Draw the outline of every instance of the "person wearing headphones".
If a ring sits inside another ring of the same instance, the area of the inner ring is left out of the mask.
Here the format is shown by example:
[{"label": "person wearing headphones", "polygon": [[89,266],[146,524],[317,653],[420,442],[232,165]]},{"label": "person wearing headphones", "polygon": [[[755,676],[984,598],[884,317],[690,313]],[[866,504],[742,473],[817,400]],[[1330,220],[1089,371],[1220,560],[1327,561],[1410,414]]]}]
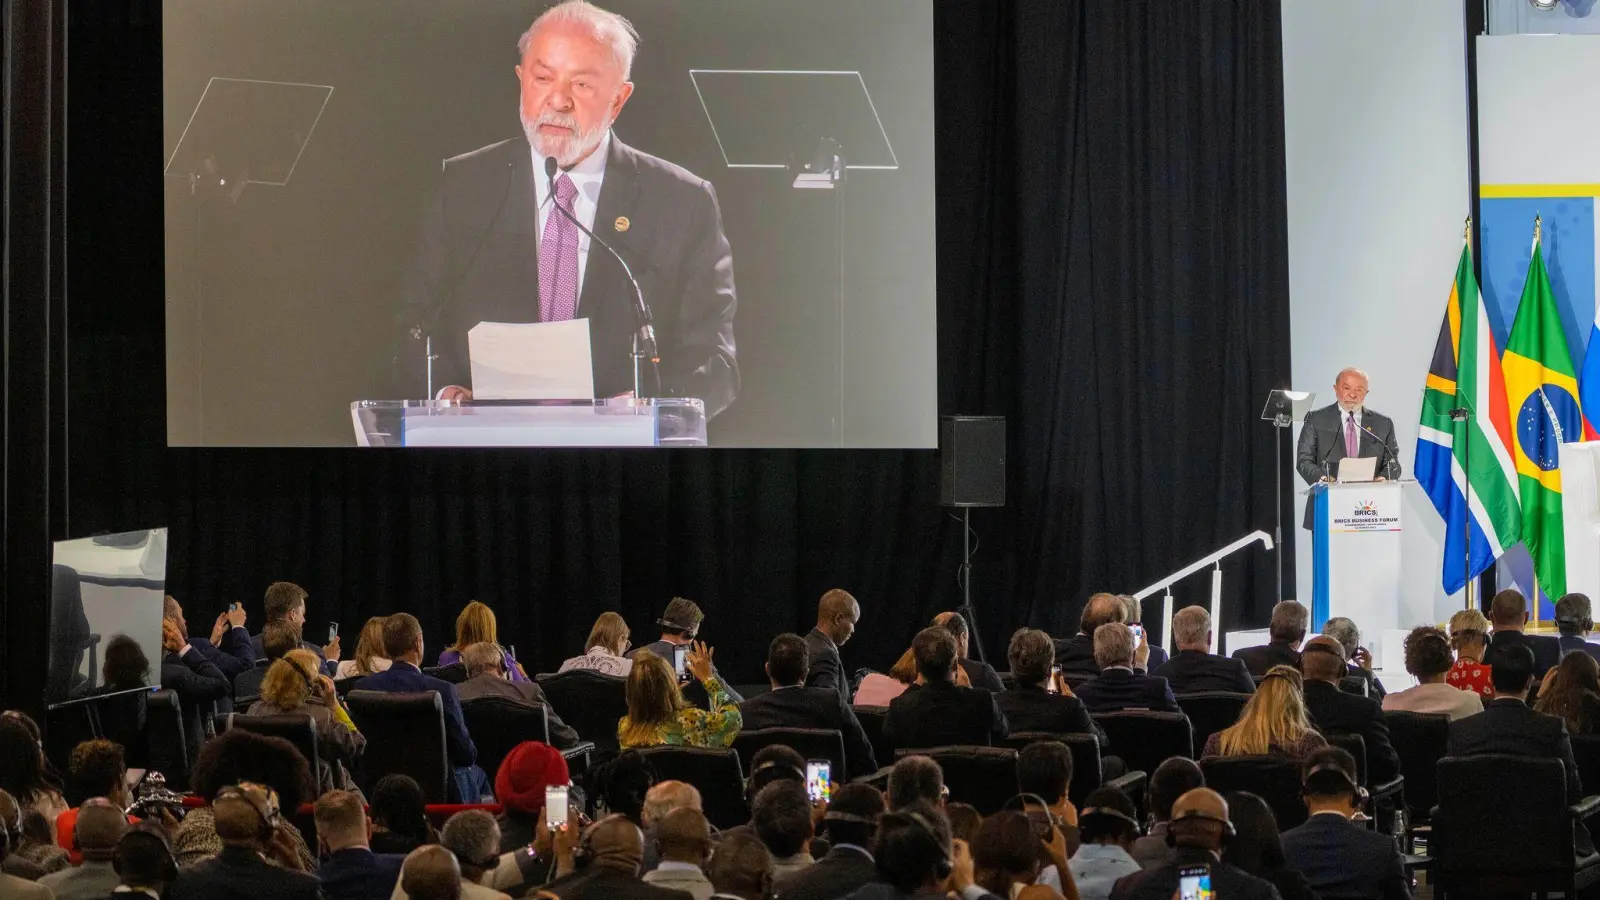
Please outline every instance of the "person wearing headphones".
[{"label": "person wearing headphones", "polygon": [[1208,870],[1214,896],[1231,900],[1278,900],[1279,895],[1271,883],[1249,875],[1222,860],[1221,852],[1233,833],[1227,804],[1220,794],[1210,788],[1196,788],[1182,795],[1174,804],[1166,839],[1174,852],[1165,862],[1119,879],[1110,893],[1111,900],[1170,900],[1178,890],[1181,870],[1204,867]]},{"label": "person wearing headphones", "polygon": [[1367,800],[1366,793],[1358,784],[1355,759],[1343,748],[1327,747],[1309,754],[1303,765],[1303,798],[1310,814],[1306,822],[1280,835],[1287,866],[1302,872],[1318,896],[1378,900],[1410,900],[1410,890],[1402,856],[1391,837],[1371,831],[1354,820]]},{"label": "person wearing headphones", "polygon": [[178,869],[167,832],[157,824],[146,822],[133,825],[119,841],[112,857],[112,866],[118,877],[118,883],[110,896],[142,895],[128,900],[161,900],[167,888],[177,877]]},{"label": "person wearing headphones", "polygon": [[[0,870],[0,900],[52,900],[51,890],[34,881]],[[9,857],[12,850],[22,839],[19,816],[9,815],[0,818],[0,864]],[[15,809],[15,801],[5,794],[5,799],[11,801],[11,806]]]},{"label": "person wearing headphones", "polygon": [[878,823],[885,811],[885,801],[881,792],[864,783],[853,783],[840,786],[833,793],[818,829],[829,842],[830,850],[813,865],[793,877],[783,891],[784,900],[833,900],[876,880],[876,869],[869,849]]},{"label": "person wearing headphones", "polygon": [[643,833],[636,824],[624,816],[613,814],[601,819],[583,831],[576,848],[564,849],[573,832],[572,826],[564,826],[556,837],[559,877],[545,888],[548,893],[564,900],[686,900],[686,893],[645,883],[638,875],[643,853]]},{"label": "person wearing headphones", "polygon": [[659,861],[657,867],[642,876],[645,883],[690,894],[696,900],[708,900],[715,889],[703,869],[713,850],[710,825],[700,809],[682,807],[671,811],[653,823],[655,849]]},{"label": "person wearing headphones", "polygon": [[[634,649],[627,657],[636,661],[642,652],[647,650],[664,660],[672,661],[675,647],[692,648],[704,619],[704,613],[693,600],[677,597],[672,599],[657,622],[661,630],[659,640]],[[733,705],[741,704],[744,698],[730,687],[713,665],[711,669],[713,676],[721,683]],[[691,701],[703,707],[707,706],[703,691],[697,693],[693,684],[689,691]]]},{"label": "person wearing headphones", "polygon": [[267,862],[266,854],[271,853],[276,859],[295,858],[293,852],[284,853],[283,821],[275,791],[262,785],[243,782],[221,788],[211,805],[216,833],[223,843],[222,853],[181,873],[168,890],[165,900],[323,900],[320,884],[314,875]]},{"label": "person wearing headphones", "polygon": [[748,832],[737,832],[726,837],[718,847],[710,862],[708,875],[715,889],[710,900],[762,900],[772,895],[773,861],[770,852],[758,837]]},{"label": "person wearing headphones", "polygon": [[1135,808],[1130,798],[1116,787],[1099,787],[1090,793],[1078,814],[1081,845],[1068,864],[1081,900],[1106,900],[1115,882],[1122,877],[1140,871],[1141,867],[1128,852],[1141,832]]},{"label": "person wearing headphones", "polygon": [[1590,598],[1584,593],[1568,593],[1559,599],[1555,606],[1555,618],[1559,633],[1558,642],[1562,656],[1579,649],[1600,662],[1600,644],[1592,643],[1585,639],[1594,629]]},{"label": "person wearing headphones", "polygon": [[878,876],[878,882],[865,885],[848,895],[848,900],[906,900],[910,898],[943,897],[950,891],[962,897],[971,888],[977,897],[988,896],[976,883],[975,866],[966,843],[952,840],[948,821],[941,811],[927,802],[920,800],[897,808],[881,818],[872,849]]},{"label": "person wearing headphones", "polygon": [[49,888],[57,900],[102,900],[118,885],[118,876],[112,865],[114,851],[129,827],[123,810],[102,796],[86,800],[78,809],[72,833],[73,850],[83,857],[80,865],[47,875],[40,879],[40,883]]}]

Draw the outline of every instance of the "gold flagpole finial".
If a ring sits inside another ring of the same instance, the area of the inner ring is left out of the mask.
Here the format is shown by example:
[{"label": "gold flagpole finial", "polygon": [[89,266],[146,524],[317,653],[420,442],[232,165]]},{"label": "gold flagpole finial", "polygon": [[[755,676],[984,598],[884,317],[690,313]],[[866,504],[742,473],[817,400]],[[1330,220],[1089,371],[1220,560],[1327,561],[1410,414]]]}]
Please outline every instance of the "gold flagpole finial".
[{"label": "gold flagpole finial", "polygon": [[1469,216],[1465,219],[1463,231],[1463,241],[1470,244],[1471,236],[1472,218]]},{"label": "gold flagpole finial", "polygon": [[1534,228],[1534,240],[1537,244],[1541,240],[1542,222],[1542,215],[1536,213]]}]

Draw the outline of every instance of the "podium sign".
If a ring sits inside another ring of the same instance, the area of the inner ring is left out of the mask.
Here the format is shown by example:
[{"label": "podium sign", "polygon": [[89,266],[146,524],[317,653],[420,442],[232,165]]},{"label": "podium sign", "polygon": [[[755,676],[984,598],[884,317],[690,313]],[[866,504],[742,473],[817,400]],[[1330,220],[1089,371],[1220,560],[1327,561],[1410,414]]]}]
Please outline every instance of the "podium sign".
[{"label": "podium sign", "polygon": [[1375,483],[1318,484],[1310,490],[1313,505],[1313,554],[1312,631],[1318,633],[1330,617],[1345,616],[1355,621],[1365,634],[1374,635],[1399,627],[1401,562],[1402,482],[1379,482]]}]

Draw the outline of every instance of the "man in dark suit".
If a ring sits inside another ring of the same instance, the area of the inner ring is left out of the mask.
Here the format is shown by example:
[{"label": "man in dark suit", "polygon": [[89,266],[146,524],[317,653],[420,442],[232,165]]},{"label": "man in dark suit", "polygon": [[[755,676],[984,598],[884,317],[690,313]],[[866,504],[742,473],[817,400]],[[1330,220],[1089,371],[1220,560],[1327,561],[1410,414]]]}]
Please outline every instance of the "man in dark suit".
[{"label": "man in dark suit", "polygon": [[1567,593],[1555,604],[1555,617],[1559,632],[1558,643],[1563,657],[1569,652],[1580,650],[1600,661],[1600,646],[1585,639],[1594,630],[1590,597],[1581,593]]},{"label": "man in dark suit", "polygon": [[970,632],[965,618],[955,611],[947,611],[936,615],[930,625],[945,627],[956,640],[958,663],[967,676],[970,686],[998,694],[1004,692],[1005,688],[994,668],[985,662],[969,658]]},{"label": "man in dark suit", "polygon": [[948,630],[939,626],[930,626],[917,634],[912,643],[913,656],[924,684],[912,686],[890,702],[884,725],[884,736],[894,748],[928,748],[949,745],[987,745],[1009,733],[1008,723],[996,704],[994,693],[976,688],[959,686],[955,682],[957,663],[956,642]]},{"label": "man in dark suit", "polygon": [[1370,652],[1361,645],[1361,633],[1356,623],[1348,617],[1331,617],[1323,624],[1322,635],[1332,638],[1340,644],[1347,663],[1344,677],[1350,684],[1359,686],[1365,696],[1381,701],[1387,695],[1384,686],[1372,671],[1373,661]]},{"label": "man in dark suit", "polygon": [[771,640],[765,668],[771,687],[769,692],[746,700],[741,707],[744,732],[768,728],[807,728],[839,730],[843,739],[848,773],[834,773],[833,778],[838,782],[875,773],[878,767],[872,748],[854,711],[831,688],[806,686],[809,658],[808,643],[797,635],[786,633]]},{"label": "man in dark suit", "polygon": [[1482,662],[1492,667],[1497,656],[1504,648],[1511,646],[1525,646],[1532,652],[1535,663],[1534,678],[1542,678],[1547,671],[1560,663],[1561,646],[1558,638],[1545,635],[1529,635],[1524,632],[1529,616],[1526,598],[1516,589],[1507,589],[1496,593],[1491,602],[1489,616],[1493,630]]},{"label": "man in dark suit", "polygon": [[301,639],[306,615],[307,591],[292,582],[281,581],[270,584],[264,598],[264,615],[263,632],[252,637],[251,642],[256,661],[266,658],[264,643],[265,626],[285,622],[293,628],[299,647],[315,653],[321,661],[322,673],[331,678],[335,675],[341,650],[339,637],[335,636],[328,645],[321,647]]},{"label": "man in dark suit", "polygon": [[886,809],[882,793],[866,784],[845,784],[834,791],[819,828],[831,847],[828,853],[792,877],[782,890],[783,900],[834,900],[878,879],[878,875],[870,849],[877,824]]},{"label": "man in dark suit", "polygon": [[[1393,422],[1390,418],[1363,406],[1370,385],[1366,374],[1359,369],[1348,367],[1338,374],[1335,384],[1336,403],[1308,412],[1298,443],[1297,470],[1307,484],[1336,481],[1339,462],[1348,457],[1377,457],[1375,478],[1380,481],[1400,479],[1402,471]],[[1313,528],[1314,504],[1307,502],[1302,526],[1309,531]]]},{"label": "man in dark suit", "polygon": [[[481,322],[525,323],[588,319],[596,397],[616,396],[634,391],[632,341],[639,328],[634,290],[622,266],[555,209],[557,204],[591,228],[628,262],[653,316],[663,394],[703,399],[708,417],[729,406],[740,387],[732,325],[736,302],[731,249],[724,233],[712,184],[675,165],[625,145],[610,129],[632,93],[631,64],[637,38],[626,21],[597,9],[593,14],[535,23],[519,44],[520,113],[525,139],[506,140],[445,162],[442,183],[428,217],[408,311],[420,324],[435,318],[436,385],[443,383],[442,399],[471,398],[467,332]],[[547,160],[554,160],[558,171],[547,176]]]},{"label": "man in dark suit", "polygon": [[498,645],[490,642],[480,642],[469,645],[461,651],[461,659],[469,678],[455,686],[461,703],[488,697],[499,697],[533,709],[544,708],[551,746],[566,750],[580,742],[580,737],[572,727],[563,722],[546,698],[541,687],[535,681],[511,682],[507,667],[505,651]]},{"label": "man in dark suit", "polygon": [[390,669],[363,677],[361,688],[365,690],[400,693],[435,692],[441,697],[448,759],[454,770],[453,789],[458,799],[454,802],[472,802],[487,793],[487,779],[482,769],[475,765],[477,750],[465,727],[456,685],[421,673],[420,663],[424,656],[424,643],[421,625],[411,614],[399,613],[388,617],[383,630],[385,654],[392,660]]},{"label": "man in dark suit", "polygon": [[1122,622],[1126,615],[1125,606],[1117,595],[1101,592],[1090,596],[1080,616],[1080,630],[1071,639],[1055,641],[1055,655],[1063,675],[1093,676],[1099,674],[1099,668],[1094,659],[1093,635],[1098,626],[1111,622]]},{"label": "man in dark suit", "polygon": [[805,686],[826,688],[836,692],[845,706],[851,704],[850,679],[843,667],[839,650],[852,636],[860,617],[859,604],[852,595],[841,589],[833,589],[825,593],[819,600],[816,626],[804,637],[810,663]]},{"label": "man in dark suit", "polygon": [[220,855],[182,871],[172,883],[166,896],[170,900],[324,900],[320,885],[315,876],[275,865],[263,858],[283,839],[281,815],[264,789],[249,786],[224,788],[211,805],[217,834],[223,845]]},{"label": "man in dark suit", "polygon": [[1252,678],[1262,678],[1275,665],[1287,665],[1298,669],[1301,661],[1299,647],[1308,630],[1310,618],[1309,610],[1303,605],[1295,601],[1281,601],[1274,606],[1269,626],[1269,644],[1240,649],[1233,652],[1232,657],[1243,662]]},{"label": "man in dark suit", "polygon": [[314,810],[317,837],[323,853],[316,875],[328,900],[388,900],[398,881],[404,857],[397,854],[374,854],[369,847],[371,824],[359,794],[338,790],[323,794],[316,802]]},{"label": "man in dark suit", "polygon": [[1561,718],[1536,712],[1526,705],[1526,698],[1533,684],[1535,665],[1532,651],[1527,646],[1504,647],[1493,663],[1491,674],[1495,697],[1484,706],[1483,712],[1452,721],[1449,727],[1448,756],[1503,754],[1561,760],[1565,767],[1568,805],[1584,797],[1566,724]]},{"label": "man in dark suit", "polygon": [[1127,709],[1147,709],[1157,711],[1181,711],[1165,678],[1136,673],[1137,658],[1148,646],[1148,642],[1140,642],[1136,651],[1136,637],[1129,626],[1114,622],[1099,626],[1094,635],[1096,661],[1101,669],[1100,674],[1077,688],[1077,696],[1091,713],[1117,711]]},{"label": "man in dark suit", "polygon": [[1082,702],[1067,691],[1064,681],[1052,671],[1054,656],[1053,642],[1045,632],[1024,627],[1014,633],[1008,647],[1008,661],[1015,681],[1012,689],[996,695],[996,700],[1012,732],[1096,733],[1093,723]]},{"label": "man in dark suit", "polygon": [[256,659],[250,644],[249,637],[243,626],[245,615],[243,608],[231,609],[220,614],[214,625],[211,639],[190,636],[182,606],[170,594],[164,598],[164,618],[173,622],[181,636],[185,637],[192,648],[215,665],[230,682],[237,675],[253,667]]},{"label": "man in dark suit", "polygon": [[161,687],[175,692],[181,708],[189,754],[193,758],[205,736],[204,719],[215,710],[214,704],[229,697],[230,684],[218,668],[190,645],[171,620],[162,619],[164,657],[161,663]]},{"label": "man in dark suit", "polygon": [[[688,647],[693,643],[704,620],[704,613],[694,601],[676,596],[669,603],[657,623],[661,628],[659,640],[636,648],[627,655],[633,659],[646,649],[671,664],[674,657],[674,649],[679,646]],[[702,685],[692,679],[684,689],[685,696],[696,705],[709,709],[710,704]],[[724,689],[734,703],[742,703],[743,699],[713,666],[713,672],[723,684]]]},{"label": "man in dark suit", "polygon": [[284,619],[265,626],[259,637],[261,658],[256,661],[253,667],[240,673],[232,679],[232,696],[240,701],[242,707],[259,697],[261,683],[272,662],[283,657],[289,652],[301,646],[299,627]]},{"label": "man in dark suit", "polygon": [[1176,651],[1165,664],[1152,667],[1151,675],[1166,678],[1175,695],[1207,691],[1254,693],[1254,683],[1243,661],[1210,653],[1212,638],[1212,624],[1208,611],[1202,606],[1188,606],[1175,614],[1171,624]]},{"label": "man in dark suit", "polygon": [[1272,883],[1252,876],[1221,859],[1224,835],[1230,828],[1228,807],[1224,799],[1214,790],[1202,787],[1187,792],[1174,803],[1169,828],[1173,852],[1166,860],[1155,866],[1124,876],[1116,882],[1110,893],[1111,900],[1170,900],[1179,888],[1179,869],[1199,865],[1209,866],[1213,896],[1238,900],[1279,900],[1278,892]]},{"label": "man in dark suit", "polygon": [[[1303,798],[1310,815],[1306,822],[1281,834],[1283,851],[1288,867],[1302,873],[1318,896],[1380,900],[1409,900],[1411,893],[1403,859],[1393,839],[1351,821],[1361,806],[1356,762],[1349,752],[1335,746],[1312,751],[1303,762]],[[1307,652],[1308,665],[1313,655]]]},{"label": "man in dark suit", "polygon": [[1380,784],[1391,781],[1400,774],[1400,761],[1391,741],[1380,703],[1371,698],[1341,691],[1338,685],[1348,672],[1342,646],[1332,637],[1322,635],[1308,641],[1302,655],[1305,705],[1315,727],[1326,736],[1333,733],[1361,735],[1365,746],[1369,784]]},{"label": "man in dark suit", "polygon": [[586,850],[586,858],[582,866],[546,886],[546,891],[565,900],[689,900],[690,895],[685,892],[663,888],[643,882],[638,874],[643,853],[643,835],[638,827],[621,814],[612,814],[592,824],[582,833],[581,846]]}]

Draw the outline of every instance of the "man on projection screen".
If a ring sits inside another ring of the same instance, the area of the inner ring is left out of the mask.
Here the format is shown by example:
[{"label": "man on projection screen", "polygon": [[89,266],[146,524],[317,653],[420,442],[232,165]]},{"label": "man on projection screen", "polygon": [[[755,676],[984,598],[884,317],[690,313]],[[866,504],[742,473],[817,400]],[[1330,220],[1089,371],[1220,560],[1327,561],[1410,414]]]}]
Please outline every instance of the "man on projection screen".
[{"label": "man on projection screen", "polygon": [[[662,395],[702,398],[709,417],[729,406],[740,387],[732,325],[736,302],[731,253],[712,184],[677,166],[624,145],[610,130],[634,89],[629,79],[639,36],[627,19],[581,0],[566,0],[541,14],[519,40],[520,115],[527,142],[511,139],[445,161],[442,184],[425,224],[415,299],[434,311],[434,382],[440,399],[472,399],[467,332],[480,322],[529,323],[588,318],[596,397],[621,396],[633,391],[632,339],[637,326],[633,289],[621,265],[554,208],[557,202],[617,250],[629,264],[651,309],[658,342]],[[546,159],[557,162],[553,199]],[[655,387],[646,362],[643,385],[648,392]]]},{"label": "man on projection screen", "polygon": [[[1393,422],[1389,417],[1363,406],[1370,386],[1366,372],[1349,366],[1336,375],[1335,388],[1336,403],[1308,412],[1298,443],[1297,470],[1308,484],[1335,481],[1340,461],[1346,458],[1375,457],[1375,481],[1399,479],[1402,472]],[[1308,501],[1303,523],[1305,530],[1313,527],[1314,507]]]}]

